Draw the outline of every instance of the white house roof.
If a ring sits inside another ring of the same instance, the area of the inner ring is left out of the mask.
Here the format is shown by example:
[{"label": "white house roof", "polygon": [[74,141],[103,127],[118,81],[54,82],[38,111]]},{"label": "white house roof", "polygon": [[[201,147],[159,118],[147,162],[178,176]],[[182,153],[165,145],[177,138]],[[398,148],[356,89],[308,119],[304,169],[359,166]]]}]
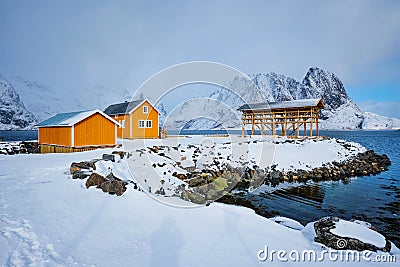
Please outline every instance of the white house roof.
[{"label": "white house roof", "polygon": [[94,109],[96,110],[79,111],[75,112],[63,113],[58,114],[46,120],[41,122],[34,127],[44,127],[65,126],[70,126],[74,125],[83,120],[97,113],[101,114],[103,116],[115,124],[119,126],[121,126],[119,123],[106,114],[100,110],[98,109]]},{"label": "white house roof", "polygon": [[286,109],[291,108],[313,107],[318,106],[322,108],[324,107],[324,105],[321,98],[317,98],[319,99],[305,99],[288,101],[274,102],[257,103],[245,104],[238,108],[239,111],[260,110]]}]

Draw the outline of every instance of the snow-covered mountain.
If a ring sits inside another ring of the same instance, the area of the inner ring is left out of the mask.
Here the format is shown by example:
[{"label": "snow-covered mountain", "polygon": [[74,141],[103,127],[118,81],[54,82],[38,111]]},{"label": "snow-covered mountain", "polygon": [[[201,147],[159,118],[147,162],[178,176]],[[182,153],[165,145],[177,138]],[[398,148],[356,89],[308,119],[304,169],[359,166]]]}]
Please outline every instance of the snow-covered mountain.
[{"label": "snow-covered mountain", "polygon": [[0,130],[28,129],[33,127],[36,123],[36,119],[34,115],[26,109],[23,103],[20,99],[18,94],[11,84],[0,74]]},{"label": "snow-covered mountain", "polygon": [[362,127],[364,129],[378,130],[387,129],[400,129],[400,119],[394,118],[390,118],[372,113],[370,112],[365,112],[364,115],[364,119]]},{"label": "snow-covered mountain", "polygon": [[[316,67],[309,69],[301,82],[289,77],[273,73],[249,75],[253,82],[240,78],[233,80],[229,87],[234,90],[219,88],[205,98],[197,98],[181,104],[172,110],[166,110],[167,104],[162,102],[155,103],[161,114],[161,120],[168,129],[179,129],[184,128],[195,129],[240,128],[240,113],[235,110],[245,102],[280,101],[322,97],[326,107],[321,113],[320,129],[389,129],[400,128],[399,120],[385,117],[370,113],[363,113],[347,94],[343,84],[337,76],[332,73]],[[97,108],[103,109],[109,105],[131,99],[132,94],[129,90],[97,86],[83,89],[77,93],[72,94],[69,90],[54,88],[16,76],[6,79],[0,75],[1,88],[0,117],[0,129],[29,129],[35,124],[57,113],[64,112]]]},{"label": "snow-covered mountain", "polygon": [[[308,70],[303,80],[300,82],[292,78],[273,73],[249,75],[250,79],[257,85],[256,89],[252,88],[239,83],[232,87],[242,98],[239,97],[227,89],[221,88],[212,93],[209,97],[216,100],[200,103],[195,103],[190,107],[186,105],[179,108],[169,115],[168,120],[165,122],[166,126],[172,129],[178,129],[183,127],[194,129],[210,129],[222,127],[235,128],[240,126],[240,119],[233,119],[232,114],[218,111],[218,106],[215,102],[219,102],[229,106],[232,110],[236,110],[241,104],[262,101],[284,101],[300,99],[317,98],[322,98],[326,108],[320,111],[320,129],[376,129],[374,125],[378,124],[381,129],[387,129],[396,128],[396,119],[391,119],[381,116],[371,116],[372,113],[364,114],[354,102],[348,96],[343,84],[337,76],[330,72],[319,68],[313,67]],[[213,118],[209,120],[202,119],[201,122],[196,122],[195,118],[201,116]],[[240,118],[240,114],[237,114],[236,118]],[[374,123],[370,122],[372,119]]]},{"label": "snow-covered mountain", "polygon": [[130,100],[132,93],[125,89],[120,90],[116,89],[112,89],[102,86],[96,86],[80,90],[78,94],[73,94],[68,90],[63,90],[59,88],[54,88],[35,82],[26,80],[20,76],[14,76],[9,79],[10,82],[16,90],[27,109],[34,114],[39,122],[48,118],[58,113],[65,112],[92,109],[98,108],[103,109],[109,105],[127,100]]}]

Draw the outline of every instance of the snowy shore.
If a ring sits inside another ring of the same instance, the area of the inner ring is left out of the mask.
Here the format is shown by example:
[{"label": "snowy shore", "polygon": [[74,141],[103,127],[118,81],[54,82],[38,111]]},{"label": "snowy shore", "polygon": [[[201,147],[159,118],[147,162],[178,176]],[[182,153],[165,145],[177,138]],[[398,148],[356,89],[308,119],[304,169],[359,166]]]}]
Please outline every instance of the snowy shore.
[{"label": "snowy shore", "polygon": [[391,161],[384,155],[377,155],[356,143],[330,138],[300,139],[278,138],[255,136],[251,137],[242,137],[235,135],[225,137],[205,136],[184,136],[166,139],[150,140],[124,140],[124,149],[133,155],[125,160],[135,180],[143,190],[157,195],[178,196],[197,204],[209,203],[217,199],[227,192],[238,189],[243,190],[254,190],[264,183],[295,182],[304,182],[310,179],[318,181],[323,180],[334,180],[357,176],[376,174],[387,169]]},{"label": "snowy shore", "polygon": [[[57,266],[84,265],[107,266],[115,265],[128,266],[251,266],[269,264],[270,258],[263,261],[265,246],[270,250],[300,251],[311,250],[320,253],[328,248],[314,241],[315,235],[312,223],[304,227],[287,219],[270,220],[257,215],[250,209],[218,203],[188,209],[175,207],[153,200],[148,194],[133,189],[133,184],[128,184],[126,192],[121,196],[109,195],[93,187],[86,189],[85,180],[72,179],[69,168],[72,162],[87,161],[112,153],[111,149],[67,154],[50,154],[0,155],[0,205],[1,209],[0,226],[0,265],[11,266]],[[382,247],[382,236],[371,230],[340,221],[338,232],[348,236],[346,229],[363,229],[360,233],[350,231],[352,235]],[[114,175],[127,180],[132,178],[122,159],[120,162],[100,161],[97,165],[96,171],[104,175],[112,169]],[[363,149],[357,146],[346,155],[334,153],[335,144],[328,142],[318,148],[319,153],[326,155],[332,150],[332,155],[344,158]],[[400,257],[399,250],[393,245],[390,253],[379,251],[370,253],[369,259],[392,256]],[[329,266],[349,265],[354,267],[354,262],[331,260],[325,256],[323,264]],[[394,262],[378,263],[361,259],[360,266],[395,266]],[[169,144],[160,144],[161,140],[147,140],[148,147],[167,145],[176,146],[175,140],[168,140]],[[195,138],[180,140],[181,147],[195,142]],[[292,264],[320,265],[321,262],[299,261]],[[151,165],[140,170],[139,166],[133,165],[148,176],[147,169],[158,170]],[[204,148],[213,146],[211,142],[199,138],[200,143],[204,143]],[[288,264],[275,258],[272,263],[278,266]],[[316,159],[315,164],[322,164],[330,157]],[[134,146],[140,146],[143,150],[143,142],[132,141]],[[302,151],[304,146],[300,145],[292,150]],[[134,154],[143,152],[134,150],[130,159],[135,159]],[[208,157],[203,159],[199,158],[200,162],[207,164]],[[279,159],[279,149],[275,148],[275,154]],[[252,146],[258,144],[252,142],[246,145]],[[289,168],[295,161],[291,163],[286,163]],[[304,160],[301,165],[309,165]],[[150,153],[157,159],[156,153]],[[238,152],[238,163],[241,158]]]}]

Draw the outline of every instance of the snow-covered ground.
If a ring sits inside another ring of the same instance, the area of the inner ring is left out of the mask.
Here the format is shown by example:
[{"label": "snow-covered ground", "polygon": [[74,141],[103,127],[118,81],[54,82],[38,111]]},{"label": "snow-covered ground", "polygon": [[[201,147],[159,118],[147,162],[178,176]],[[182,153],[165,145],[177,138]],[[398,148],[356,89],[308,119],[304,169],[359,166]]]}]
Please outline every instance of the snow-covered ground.
[{"label": "snow-covered ground", "polygon": [[127,163],[135,179],[144,190],[152,193],[162,188],[169,197],[176,192],[176,187],[184,184],[175,174],[187,174],[187,168],[197,169],[200,173],[203,170],[217,170],[227,164],[233,167],[246,167],[253,168],[257,166],[261,169],[266,169],[274,164],[276,169],[285,171],[302,169],[309,170],[316,167],[320,167],[325,163],[336,161],[340,162],[367,150],[357,143],[334,139],[309,139],[297,140],[285,138],[277,138],[257,136],[249,138],[232,135],[227,137],[197,136],[179,137],[163,139],[141,140],[123,140],[124,149],[134,155],[127,159]]},{"label": "snow-covered ground", "polygon": [[[269,250],[303,251],[311,249],[319,253],[323,250],[322,246],[314,242],[312,232],[309,227],[303,228],[294,222],[280,224],[257,215],[250,209],[217,203],[190,209],[173,207],[154,200],[145,193],[135,190],[130,183],[128,189],[122,197],[106,194],[95,188],[86,189],[84,180],[72,180],[69,174],[69,167],[72,162],[101,158],[103,153],[110,153],[112,149],[106,149],[78,153],[62,154],[54,154],[0,155],[0,266],[254,266],[270,264],[259,260],[259,252],[267,246]],[[354,266],[354,262],[331,261],[325,256],[324,265],[331,266]],[[97,165],[97,172],[108,172],[108,164]],[[288,264],[275,258],[273,263],[279,266]],[[306,265],[320,265],[320,262],[299,262]],[[379,252],[372,253],[371,257],[390,254]],[[379,263],[379,266],[394,266],[394,263]],[[119,175],[130,175],[121,167]],[[362,261],[364,267],[375,263]],[[296,227],[288,228],[283,225]]]}]

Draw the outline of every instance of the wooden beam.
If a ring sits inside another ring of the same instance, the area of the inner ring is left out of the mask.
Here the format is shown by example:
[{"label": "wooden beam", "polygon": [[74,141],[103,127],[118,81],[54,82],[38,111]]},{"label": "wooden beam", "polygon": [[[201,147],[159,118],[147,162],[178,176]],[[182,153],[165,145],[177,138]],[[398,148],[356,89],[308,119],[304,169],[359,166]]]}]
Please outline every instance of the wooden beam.
[{"label": "wooden beam", "polygon": [[319,115],[319,109],[317,108],[316,123],[316,135],[319,136],[319,123],[318,119]]},{"label": "wooden beam", "polygon": [[274,134],[275,136],[275,131],[276,127],[275,122],[276,120],[274,112],[272,115],[272,123],[273,121],[272,126],[272,132],[271,130],[273,136]]},{"label": "wooden beam", "polygon": [[297,136],[299,136],[300,126],[300,109],[297,109],[297,114],[298,112],[297,117],[297,125],[298,123],[297,128]]},{"label": "wooden beam", "polygon": [[[312,136],[313,126],[313,118],[311,118],[310,123],[310,138]],[[313,108],[311,108],[311,116],[313,116]]]},{"label": "wooden beam", "polygon": [[[255,135],[256,126],[260,130],[262,135],[267,134],[267,131],[271,131],[271,135],[276,135],[276,127],[280,126],[283,136],[294,135],[299,136],[300,134],[302,123],[303,125],[303,136],[313,136],[314,125],[315,125],[317,137],[319,134],[319,107],[306,107],[302,108],[298,108],[271,110],[242,111],[242,136],[245,136],[245,126],[251,124],[251,134]],[[310,126],[308,135],[307,124],[311,125]]]},{"label": "wooden beam", "polygon": [[284,136],[288,135],[287,134],[287,127],[288,129],[287,124],[287,112],[285,108],[284,115],[284,123],[285,121],[284,126],[285,128],[284,132]]},{"label": "wooden beam", "polygon": [[254,135],[254,113],[252,113],[252,135]]}]

